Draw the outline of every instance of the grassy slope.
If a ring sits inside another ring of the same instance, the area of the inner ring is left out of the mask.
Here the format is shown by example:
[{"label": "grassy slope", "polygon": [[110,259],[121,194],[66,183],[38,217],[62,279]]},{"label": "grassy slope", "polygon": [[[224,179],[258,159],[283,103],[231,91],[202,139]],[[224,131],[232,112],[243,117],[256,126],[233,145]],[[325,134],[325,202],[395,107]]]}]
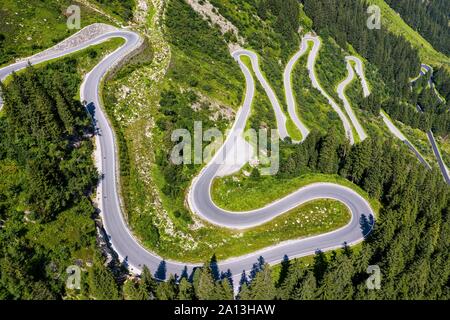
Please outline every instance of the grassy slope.
[{"label": "grassy slope", "polygon": [[251,210],[260,208],[289,194],[302,187],[312,183],[323,182],[336,183],[351,188],[369,200],[374,210],[378,211],[380,205],[378,202],[368,197],[367,193],[357,186],[345,179],[337,175],[313,174],[307,174],[291,179],[279,179],[269,176],[260,177],[257,181],[246,177],[241,173],[230,176],[216,179],[213,184],[212,195],[213,200],[221,207],[230,211]]},{"label": "grassy slope", "polygon": [[382,22],[385,23],[390,31],[396,34],[403,35],[413,46],[419,50],[419,54],[423,62],[436,66],[445,65],[449,71],[450,69],[450,58],[434,49],[431,44],[418,33],[413,30],[399,15],[382,0],[367,0],[372,4],[378,5],[381,9],[382,15]]},{"label": "grassy slope", "polygon": [[[186,46],[178,41],[176,45],[172,45],[168,72],[162,81],[155,83],[151,74],[155,71],[157,61],[120,74],[106,83],[105,100],[109,114],[115,121],[116,134],[122,139],[121,148],[121,159],[126,159],[127,173],[122,178],[122,186],[129,222],[135,235],[147,246],[166,258],[179,259],[198,262],[208,258],[215,252],[219,259],[244,254],[286,240],[327,231],[337,228],[349,220],[348,210],[338,202],[326,200],[308,203],[262,226],[243,232],[219,228],[194,218],[194,225],[190,224],[176,216],[176,211],[185,210],[184,194],[175,199],[164,194],[161,190],[164,184],[163,171],[154,163],[155,150],[162,149],[163,137],[164,133],[153,123],[161,117],[161,111],[158,105],[161,90],[194,90],[209,99],[216,100],[235,109],[241,105],[244,88],[244,80],[237,64],[228,54],[229,63],[211,59],[204,47]],[[158,227],[160,238],[158,244],[152,243],[149,225]],[[157,43],[153,43],[156,57],[161,55],[160,48],[164,48],[163,39],[159,38]],[[267,100],[264,93],[258,94],[256,109]],[[211,114],[207,109],[202,109],[189,120]],[[206,30],[206,34],[201,35],[205,42],[212,41],[211,31]],[[124,86],[132,89],[126,99],[121,98]],[[313,219],[305,220],[310,211],[317,212]],[[182,19],[180,15],[185,9],[177,7],[178,19]],[[181,112],[191,112],[185,108]],[[174,31],[179,27],[172,25]],[[149,80],[142,83],[144,77]],[[191,36],[190,45],[194,41]],[[173,32],[180,38],[179,33]]]},{"label": "grassy slope", "polygon": [[344,141],[345,137],[344,129],[342,123],[337,115],[325,99],[318,90],[313,88],[311,82],[309,75],[309,72],[306,67],[306,62],[312,45],[310,43],[308,50],[297,62],[293,71],[292,78],[292,85],[297,108],[297,113],[304,121],[309,128],[318,130],[323,133],[328,132],[332,126],[336,127],[339,134],[339,139]]},{"label": "grassy slope", "polygon": [[[67,19],[64,14],[67,9],[72,4],[72,1],[64,0],[59,1],[55,0],[40,1],[36,0],[2,0],[0,11],[0,34],[4,35],[5,39],[0,47],[0,65],[9,64],[16,58],[29,56],[50,47],[64,39],[79,30],[69,30],[66,25]],[[111,24],[105,17],[94,11],[79,4],[81,9],[81,28],[95,22],[103,22]]]},{"label": "grassy slope", "polygon": [[[413,47],[417,48],[422,62],[435,66],[443,66],[450,71],[450,57],[438,51],[423,37],[406,23],[397,12],[390,7],[384,0],[369,0],[370,3],[378,5],[381,9],[382,13],[383,21],[387,25],[389,30],[395,34],[402,35],[411,43]],[[404,124],[397,122],[403,132],[418,149],[429,163],[435,165],[436,161],[425,132],[410,127]],[[450,150],[448,139],[441,139],[440,145],[443,152],[444,161],[450,164],[450,159],[449,152],[444,150]]]},{"label": "grassy slope", "polygon": [[[250,59],[246,56],[242,56],[241,59],[243,63],[248,67],[251,72],[255,83],[256,89],[251,114],[248,121],[247,127],[255,129],[262,127],[276,128],[276,119],[274,111],[269,99],[268,99],[267,95],[262,86],[256,77]],[[285,112],[286,118],[286,128],[288,133],[293,140],[298,141],[302,140],[302,135],[300,131],[289,116],[287,112]],[[265,61],[260,56],[258,61]],[[267,82],[271,85],[269,80],[267,80],[267,76],[265,76]],[[278,101],[280,101],[278,95],[277,97]]]},{"label": "grassy slope", "polygon": [[267,126],[270,128],[276,128],[276,119],[274,111],[266,93],[257,78],[252,67],[250,58],[246,56],[242,56],[241,60],[246,66],[250,71],[255,83],[255,88],[256,88],[254,97],[249,118],[247,122],[247,128],[250,129],[251,128],[256,130],[262,126]]},{"label": "grassy slope", "polygon": [[359,142],[359,136],[344,108],[343,103],[340,99],[337,92],[337,87],[340,82],[347,77],[345,57],[346,56],[345,51],[341,49],[331,37],[322,40],[322,44],[318,56],[315,69],[316,73],[316,76],[326,92],[330,95],[344,113],[349,123],[350,123],[355,143]]}]

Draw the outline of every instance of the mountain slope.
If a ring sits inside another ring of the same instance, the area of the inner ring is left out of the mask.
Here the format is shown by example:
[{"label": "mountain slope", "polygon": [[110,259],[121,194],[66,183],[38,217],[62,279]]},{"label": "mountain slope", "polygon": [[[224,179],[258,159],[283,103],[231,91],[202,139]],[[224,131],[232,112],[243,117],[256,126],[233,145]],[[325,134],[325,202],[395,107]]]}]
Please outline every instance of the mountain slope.
[{"label": "mountain slope", "polygon": [[424,0],[386,0],[387,3],[400,14],[405,21],[432,44],[437,49],[445,54],[450,55],[450,34],[449,13],[450,1],[446,0],[422,1]]},{"label": "mountain slope", "polygon": [[419,52],[422,62],[434,65],[445,65],[450,71],[450,58],[440,52],[436,51],[430,43],[418,33],[411,28],[400,16],[397,12],[396,12],[383,0],[368,0],[368,3],[377,5],[380,7],[382,14],[382,21],[390,31],[396,34],[403,35]]}]

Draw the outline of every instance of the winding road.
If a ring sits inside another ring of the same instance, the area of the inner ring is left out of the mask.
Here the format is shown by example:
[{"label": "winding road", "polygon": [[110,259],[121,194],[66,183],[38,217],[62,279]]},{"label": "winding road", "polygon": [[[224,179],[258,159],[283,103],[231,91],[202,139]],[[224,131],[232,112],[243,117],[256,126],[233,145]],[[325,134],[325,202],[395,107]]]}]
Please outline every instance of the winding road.
[{"label": "winding road", "polygon": [[450,176],[449,171],[443,159],[436,141],[433,133],[430,129],[427,133],[427,136],[429,140],[438,163],[440,169],[444,179],[447,184],[450,185]]},{"label": "winding road", "polygon": [[[427,131],[427,137],[429,141],[438,164],[439,168],[444,179],[447,184],[450,185],[450,175],[449,170],[443,159],[437,143],[432,130]],[[424,76],[428,73],[430,73],[429,77],[428,82],[431,88],[439,99],[442,104],[446,100],[442,98],[435,86],[433,80],[433,75],[434,71],[432,67],[426,64],[421,64],[421,71],[419,75],[414,79],[410,83],[412,91],[412,86],[420,77]],[[424,109],[417,103],[416,108],[419,113],[423,113]],[[429,169],[432,167],[428,165]]]},{"label": "winding road", "polygon": [[[429,164],[418,150],[404,135],[394,124],[385,113],[386,112],[381,111],[380,114],[382,116],[383,120],[388,127],[392,134],[398,138],[405,143],[416,156],[418,159],[427,169],[432,170],[431,164]],[[439,168],[446,183],[450,185],[450,174],[448,169],[443,159],[436,141],[432,131],[430,129],[427,133],[427,136],[432,148],[434,154],[436,158]],[[417,109],[420,111],[421,109],[418,105]]]},{"label": "winding road", "polygon": [[[439,168],[446,183],[450,186],[450,175],[449,170],[443,159],[437,143],[432,130],[427,131],[427,136],[432,148],[434,154],[436,158]],[[431,88],[439,99],[442,104],[446,101],[440,94],[436,88],[433,79],[434,69],[430,66],[426,64],[422,64],[421,67],[422,70],[418,77],[412,81],[411,80],[411,85],[419,78],[423,76],[428,73],[430,73],[428,82]],[[423,114],[423,108],[417,103],[417,111]]]},{"label": "winding road", "polygon": [[404,135],[395,125],[386,113],[382,110],[380,110],[380,114],[382,118],[386,125],[393,135],[405,143],[409,148],[416,156],[421,163],[428,169],[431,170],[432,168],[431,166],[425,159],[419,151]]},{"label": "winding road", "polygon": [[[287,135],[286,118],[275,95],[259,70],[257,56],[246,50],[242,50],[233,54],[245,76],[247,86],[244,103],[237,115],[230,134],[225,142],[213,158],[193,181],[188,196],[188,201],[192,211],[204,219],[218,226],[236,229],[244,229],[263,224],[301,204],[316,199],[326,198],[341,201],[349,208],[351,215],[350,223],[337,230],[311,237],[283,242],[247,255],[219,262],[219,268],[224,271],[229,270],[237,281],[244,270],[249,272],[261,255],[270,264],[280,263],[285,255],[292,258],[310,255],[319,250],[325,251],[342,247],[345,243],[351,245],[361,242],[370,230],[373,223],[374,213],[368,202],[353,190],[340,185],[328,183],[319,183],[308,185],[265,207],[254,211],[234,213],[218,208],[211,199],[211,184],[223,165],[217,159],[231,149],[236,140],[232,137],[242,133],[249,116],[255,90],[255,85],[251,72],[239,58],[243,55],[249,56],[252,62],[252,69],[268,94],[276,114],[280,135]],[[113,130],[101,107],[100,87],[102,79],[109,70],[141,45],[143,39],[137,34],[127,30],[117,30],[106,33],[63,51],[23,61],[0,69],[0,79],[3,80],[10,74],[25,67],[29,63],[36,64],[63,56],[109,39],[119,37],[125,39],[125,43],[118,49],[103,59],[85,78],[80,90],[80,99],[86,102],[99,133],[96,137],[96,158],[97,166],[103,177],[98,187],[99,207],[106,232],[113,248],[119,256],[129,267],[131,271],[138,273],[145,264],[155,272],[164,260],[167,274],[180,274],[186,266],[190,272],[197,265],[163,259],[156,254],[143,247],[130,231],[123,215],[117,188],[119,177],[117,147]],[[306,41],[313,41],[314,46],[308,60],[310,72],[314,73],[313,66],[321,42],[316,38],[307,36]],[[293,96],[292,85],[285,87],[286,96]],[[313,82],[317,88],[321,88],[316,78],[312,75]]]},{"label": "winding road", "polygon": [[285,93],[288,110],[289,115],[298,129],[299,129],[302,135],[302,141],[304,141],[309,134],[309,130],[305,124],[301,121],[297,113],[297,108],[293,92],[292,85],[292,72],[298,61],[308,50],[308,41],[305,39],[303,39],[300,46],[300,50],[290,59],[285,69],[283,78],[284,84],[285,89],[286,87]]},{"label": "winding road", "polygon": [[302,41],[312,42],[313,44],[307,62],[307,67],[309,71],[309,75],[313,86],[316,89],[327,99],[329,104],[338,115],[344,127],[346,135],[349,140],[352,146],[355,142],[352,127],[346,115],[339,106],[334,100],[322,87],[317,79],[314,66],[321,46],[321,40],[319,37],[308,34],[303,37]]},{"label": "winding road", "polygon": [[359,137],[360,141],[364,141],[367,137],[367,135],[354,112],[345,94],[345,90],[348,85],[354,80],[355,76],[355,72],[351,62],[355,64],[356,73],[361,80],[362,85],[365,98],[370,95],[370,91],[364,75],[363,70],[362,61],[356,57],[350,56],[346,56],[348,75],[346,79],[338,85],[337,90],[340,99],[343,101],[344,107]]}]

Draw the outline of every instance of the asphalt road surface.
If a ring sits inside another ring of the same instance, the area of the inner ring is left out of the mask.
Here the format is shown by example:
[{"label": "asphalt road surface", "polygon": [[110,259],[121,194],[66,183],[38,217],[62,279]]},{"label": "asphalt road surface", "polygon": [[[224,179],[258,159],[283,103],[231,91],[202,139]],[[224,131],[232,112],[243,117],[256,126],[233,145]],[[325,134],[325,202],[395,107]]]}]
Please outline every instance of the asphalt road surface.
[{"label": "asphalt road surface", "polygon": [[393,135],[405,143],[416,156],[421,163],[428,169],[431,170],[432,168],[430,165],[421,154],[417,149],[404,135],[394,124],[383,110],[380,110],[380,115],[382,116],[383,120]]},{"label": "asphalt road surface", "polygon": [[[316,199],[326,198],[339,200],[347,206],[351,213],[351,221],[345,226],[337,230],[321,235],[289,241],[243,256],[221,261],[218,267],[223,271],[230,271],[237,281],[243,270],[250,271],[259,257],[263,256],[265,261],[271,264],[279,263],[286,255],[291,258],[309,255],[319,250],[325,251],[342,247],[345,243],[351,245],[362,241],[373,225],[374,213],[368,202],[353,190],[336,184],[320,183],[309,185],[263,208],[254,211],[234,213],[220,209],[212,202],[210,191],[212,182],[221,166],[215,159],[227,151],[226,145],[232,143],[236,139],[227,139],[223,146],[217,153],[213,159],[193,182],[189,194],[189,203],[193,212],[216,225],[229,228],[243,229],[262,224],[278,216],[303,203]],[[32,65],[63,56],[114,37],[120,37],[126,40],[124,45],[103,59],[85,78],[80,91],[81,100],[86,102],[99,133],[96,137],[98,148],[97,165],[103,176],[98,191],[100,195],[99,207],[105,228],[112,246],[119,256],[135,272],[139,272],[145,264],[153,271],[165,269],[166,274],[180,274],[186,268],[189,273],[196,265],[173,261],[165,261],[156,254],[144,248],[132,235],[123,217],[117,186],[118,179],[117,168],[118,158],[116,144],[112,128],[101,108],[99,92],[101,81],[108,70],[140,45],[142,39],[134,32],[122,30],[109,32],[78,46],[56,54],[29,60]],[[254,93],[254,83],[250,71],[239,59],[240,55],[249,55],[253,64],[255,57],[246,52],[238,52],[233,56],[238,60],[247,82],[246,100],[237,116],[230,136],[242,132],[250,112],[250,108]],[[4,80],[10,73],[26,67],[28,60],[0,69],[0,79]],[[281,111],[274,95],[270,99],[275,109]],[[256,76],[263,83],[259,69],[253,66]],[[284,120],[279,113],[277,120]],[[285,127],[281,126],[282,135]]]},{"label": "asphalt road surface", "polygon": [[348,85],[354,80],[355,76],[355,72],[351,63],[351,62],[355,62],[355,67],[357,71],[358,76],[360,76],[362,84],[365,98],[366,97],[371,94],[370,93],[367,83],[366,83],[362,67],[362,63],[360,59],[352,56],[346,57],[348,75],[347,78],[338,85],[337,90],[340,99],[343,101],[344,107],[359,137],[360,141],[366,140],[367,135],[359,121],[351,106],[349,101],[345,94],[345,91]]},{"label": "asphalt road surface", "polygon": [[448,169],[442,158],[441,154],[433,133],[430,129],[427,133],[428,138],[430,142],[434,153],[438,163],[440,169],[446,183],[450,185],[450,178]]}]

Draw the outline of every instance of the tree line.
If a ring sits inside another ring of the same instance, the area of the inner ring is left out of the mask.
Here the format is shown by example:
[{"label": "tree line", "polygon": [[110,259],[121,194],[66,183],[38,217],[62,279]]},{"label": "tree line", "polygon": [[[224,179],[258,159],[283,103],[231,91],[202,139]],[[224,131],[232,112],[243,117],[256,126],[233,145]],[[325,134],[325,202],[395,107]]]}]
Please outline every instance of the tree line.
[{"label": "tree line", "polygon": [[[360,186],[373,199],[380,200],[381,206],[375,223],[368,218],[360,220],[362,233],[373,226],[372,231],[357,251],[343,244],[342,248],[329,253],[317,252],[310,262],[291,260],[286,256],[274,276],[274,270],[260,257],[246,274],[242,275],[238,283],[234,283],[229,272],[219,269],[215,257],[189,275],[185,270],[180,276],[164,275],[164,261],[154,275],[146,267],[140,277],[127,279],[123,285],[123,298],[136,300],[159,299],[203,300],[214,299],[233,299],[232,287],[239,287],[238,294],[234,298],[243,300],[262,299],[339,299],[446,299],[450,298],[449,277],[450,220],[449,211],[450,191],[437,171],[426,170],[414,157],[405,146],[398,147],[394,141],[374,141],[370,139],[351,147],[337,141],[333,132],[323,136],[313,130],[303,144],[293,145],[287,142],[283,151],[278,179],[286,179],[312,172],[338,174]],[[369,290],[366,284],[368,266],[377,265],[381,271],[381,290]],[[264,179],[259,174],[252,174],[250,179]],[[168,280],[159,283],[155,278]]]},{"label": "tree line", "polygon": [[[237,284],[240,288],[237,299],[449,299],[449,243],[448,236],[450,221],[448,217],[449,205],[449,190],[436,170],[431,172],[421,166],[406,146],[400,146],[394,141],[378,141],[369,139],[352,147],[337,140],[335,131],[325,135],[313,131],[303,144],[295,145],[286,140],[281,147],[280,171],[276,178],[283,180],[309,173],[337,174],[355,183],[368,193],[370,197],[380,201],[381,207],[373,230],[359,250],[353,250],[343,245],[343,249],[327,254],[319,252],[308,265],[299,260],[291,261],[286,257],[277,280],[272,282],[272,268],[261,260],[255,262],[255,268]],[[405,39],[391,34],[384,28],[370,32],[366,29],[366,8],[360,1],[305,1],[305,10],[314,22],[314,26],[319,32],[333,36],[344,49],[347,41],[379,68],[388,87],[395,88],[388,94],[410,98],[409,78],[419,74],[420,61],[417,53]],[[214,271],[216,264],[213,259],[190,275],[169,276],[166,282],[157,282],[146,268],[141,277],[126,280],[123,289],[125,299],[229,299],[231,282],[229,275]],[[258,2],[258,15],[263,19],[273,19],[280,12],[283,1],[263,1]],[[382,290],[368,290],[366,286],[368,265],[378,265],[382,273]],[[375,115],[379,113],[382,96],[377,94],[361,100],[361,105]],[[251,175],[251,179],[263,179],[255,170]],[[167,111],[175,104],[162,101]],[[361,221],[361,227],[366,229],[370,221]],[[151,286],[147,285],[149,278],[153,279]],[[171,97],[163,94],[163,100]]]},{"label": "tree line", "polygon": [[420,65],[420,61],[418,53],[404,37],[395,35],[388,31],[385,26],[381,25],[381,29],[377,29],[369,30],[366,23],[369,17],[366,12],[369,5],[366,1],[340,0],[303,0],[305,13],[313,20],[313,26],[315,30],[324,35],[331,35],[342,48],[347,48],[347,43],[350,43],[356,50],[360,54],[370,62],[377,66],[385,82],[388,89],[392,90],[392,94],[397,95],[407,95],[409,88],[408,83],[410,78],[412,78],[419,73]]},{"label": "tree line", "polygon": [[450,54],[450,26],[448,22],[449,18],[448,12],[449,10],[449,4],[447,0],[422,1],[420,0],[387,0],[386,2],[401,15],[402,18],[420,34],[425,38],[438,50],[448,55]]},{"label": "tree line", "polygon": [[[436,77],[426,74],[418,79],[410,85],[411,89],[409,96],[405,99],[393,96],[386,99],[382,102],[383,109],[392,117],[412,127],[427,131],[432,130],[436,135],[445,136],[450,132],[450,122],[449,101],[444,98],[447,94],[445,84],[450,78],[443,77],[442,79],[438,78],[439,84],[439,89],[442,89],[443,94],[439,91],[435,92],[438,87],[434,82]],[[438,73],[438,77],[441,77],[442,71]]]},{"label": "tree line", "polygon": [[[432,130],[438,135],[445,136],[450,131],[450,114],[448,110],[448,99],[444,102],[440,101],[433,88],[427,88],[427,75],[415,82],[414,88],[423,87],[419,90],[411,90],[410,79],[417,77],[421,63],[418,53],[404,37],[393,34],[382,25],[380,29],[369,30],[366,25],[367,20],[369,17],[366,11],[369,5],[368,1],[332,0],[303,0],[305,12],[312,18],[316,30],[323,35],[331,35],[342,48],[346,48],[349,42],[357,51],[371,63],[377,67],[384,81],[383,88],[384,93],[377,93],[373,96],[357,101],[361,108],[368,109],[376,114],[380,107],[384,108],[393,118],[411,126],[425,131]],[[450,76],[444,67],[438,67],[432,79],[436,84],[436,88],[444,98],[450,97]],[[416,109],[417,104],[423,108],[424,113],[419,114]]]},{"label": "tree line", "polygon": [[[219,270],[214,257],[191,274],[171,275],[162,283],[160,271],[144,269],[140,277],[125,278],[122,270],[113,272],[105,266],[95,241],[96,229],[92,218],[96,213],[88,198],[98,179],[91,157],[93,148],[90,139],[93,129],[82,105],[74,99],[81,81],[77,73],[77,61],[69,59],[40,69],[28,68],[23,74],[14,75],[10,84],[1,88],[5,99],[4,114],[0,119],[0,299],[58,299],[69,295],[61,278],[67,265],[78,264],[84,269],[80,296],[87,299],[229,299],[233,298],[231,275],[225,270]],[[301,260],[291,261],[286,257],[274,282],[273,269],[262,259],[256,261],[253,269],[238,282],[240,299],[449,299],[449,247],[450,243],[449,190],[438,172],[425,170],[404,146],[399,148],[394,142],[384,142],[368,139],[352,147],[337,140],[334,132],[323,135],[313,131],[303,144],[294,145],[287,141],[282,145],[279,179],[287,179],[307,173],[337,174],[355,183],[382,204],[373,230],[358,250],[345,247],[330,253],[318,252],[309,264]],[[160,98],[164,111],[157,123],[162,131],[175,127],[190,127],[192,123],[184,123],[193,116],[189,107],[195,98],[169,87]],[[378,265],[382,273],[382,290],[368,290],[365,283],[368,265]],[[160,165],[167,181],[177,176],[162,158]],[[165,193],[178,198],[177,188],[166,188]],[[376,109],[377,102],[366,100],[369,110]],[[251,179],[264,179],[254,173]],[[361,227],[367,227],[367,221],[361,221]],[[186,182],[174,180],[178,185]],[[446,81],[437,81],[440,86]]]},{"label": "tree line", "polygon": [[446,100],[447,102],[450,101],[450,73],[448,70],[441,66],[441,67],[437,68],[434,73],[432,79],[436,86],[436,88],[439,92]]},{"label": "tree line", "polygon": [[260,0],[257,5],[257,13],[260,18],[264,20],[268,18],[270,14],[274,16],[276,20],[274,25],[275,27],[275,31],[279,33],[284,37],[286,41],[292,41],[297,38],[296,34],[300,26],[300,12],[299,5],[297,0],[287,0],[283,1],[273,0]]},{"label": "tree line", "polygon": [[[40,68],[29,67],[19,74],[13,74],[7,86],[1,85],[4,108],[0,117],[0,299],[59,299],[79,296],[87,298],[118,297],[116,278],[104,262],[96,241],[96,224],[93,218],[97,215],[90,197],[99,177],[92,159],[93,145],[91,139],[94,133],[92,123],[83,105],[75,99],[82,78],[77,73],[77,59],[67,58]],[[64,284],[67,278],[66,267],[76,265],[87,273],[82,279],[82,292],[78,293],[71,292]]]}]

